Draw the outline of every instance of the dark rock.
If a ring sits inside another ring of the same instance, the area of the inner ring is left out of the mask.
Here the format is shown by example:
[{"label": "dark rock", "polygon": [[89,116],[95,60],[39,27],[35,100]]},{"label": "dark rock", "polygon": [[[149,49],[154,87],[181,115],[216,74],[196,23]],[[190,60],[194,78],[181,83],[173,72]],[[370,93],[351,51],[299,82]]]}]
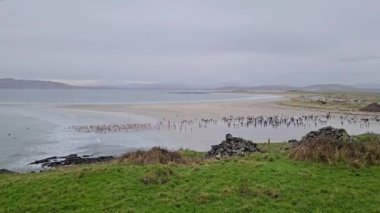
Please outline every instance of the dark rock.
[{"label": "dark rock", "polygon": [[376,103],[372,103],[367,106],[359,110],[362,110],[360,111],[371,112],[380,112],[380,104]]},{"label": "dark rock", "polygon": [[50,162],[55,161],[59,159],[59,157],[55,156],[53,157],[51,157],[40,160],[38,160],[30,164],[46,164]]},{"label": "dark rock", "polygon": [[329,127],[322,128],[317,131],[312,131],[307,134],[302,138],[300,142],[307,142],[313,139],[320,137],[327,137],[331,138],[335,140],[344,141],[348,140],[350,137],[346,131],[345,129],[337,129],[333,127],[329,126]]},{"label": "dark rock", "polygon": [[74,154],[66,156],[60,157],[55,156],[47,158],[30,163],[33,164],[41,164],[43,168],[44,167],[56,167],[70,165],[84,164],[97,163],[109,161],[113,160],[115,158],[112,156],[104,156],[92,158],[85,156],[81,157],[75,154]]},{"label": "dark rock", "polygon": [[0,169],[0,174],[10,174],[15,173],[15,172],[5,169]]},{"label": "dark rock", "polygon": [[213,145],[211,149],[208,153],[208,156],[217,158],[219,159],[224,157],[235,156],[245,156],[253,152],[261,152],[257,146],[257,144],[256,144],[251,141],[240,138],[233,137],[230,133],[226,135],[226,140],[221,142],[221,144],[217,145]]},{"label": "dark rock", "polygon": [[293,148],[301,143],[299,142],[301,141],[299,141],[295,139],[292,139],[287,142],[292,146],[289,147]]},{"label": "dark rock", "polygon": [[328,103],[326,101],[321,100],[317,101],[317,102],[322,105],[326,105]]},{"label": "dark rock", "polygon": [[229,141],[233,140],[234,138],[231,134],[227,134],[226,136],[226,140]]}]

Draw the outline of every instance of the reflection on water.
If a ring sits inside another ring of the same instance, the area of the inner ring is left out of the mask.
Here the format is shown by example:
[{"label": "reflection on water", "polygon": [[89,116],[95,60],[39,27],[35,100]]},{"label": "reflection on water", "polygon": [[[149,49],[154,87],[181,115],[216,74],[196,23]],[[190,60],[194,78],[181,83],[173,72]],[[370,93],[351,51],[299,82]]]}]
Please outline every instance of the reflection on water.
[{"label": "reflection on water", "polygon": [[[179,119],[171,121],[149,117],[133,115],[126,112],[103,112],[57,108],[51,106],[54,101],[48,103],[20,104],[3,104],[5,103],[21,101],[22,97],[4,100],[4,91],[0,92],[0,99],[2,103],[0,107],[0,168],[21,171],[35,169],[28,163],[47,157],[73,154],[106,155],[117,155],[127,151],[155,146],[166,147],[170,149],[188,148],[200,151],[208,151],[210,146],[220,142],[226,133],[260,142],[266,141],[269,137],[272,141],[282,141],[294,138],[298,139],[309,131],[329,125],[346,128],[350,134],[358,134],[366,132],[380,132],[379,123],[374,120],[369,121],[369,125],[365,125],[361,122],[349,122],[346,119],[342,126],[342,119],[337,116],[324,122],[320,122],[316,125],[312,122],[307,122],[303,125],[291,125],[279,125],[274,127],[269,125],[260,124],[256,121],[256,126],[252,123],[247,126],[248,118],[241,125],[241,120],[233,120],[229,125],[227,120],[219,117],[216,121],[202,120],[201,118],[184,121]],[[76,126],[126,124],[148,124],[152,125],[146,129],[133,129],[126,131],[76,131],[69,127]],[[236,96],[230,95],[223,96],[207,94],[210,99],[231,99]],[[169,94],[165,92],[162,99],[166,100],[175,101],[178,94]],[[192,94],[195,101],[204,98],[203,94]],[[81,102],[94,102],[94,97],[90,96]],[[182,101],[187,94],[179,94],[182,98],[177,101]],[[120,97],[116,95],[113,101],[118,102]],[[69,103],[77,102],[77,97],[72,99]],[[85,97],[90,93],[86,92],[79,97]],[[140,101],[147,101],[147,95],[145,99],[140,97]],[[247,96],[237,96],[240,98],[250,98]],[[265,96],[256,96],[255,98],[265,98]],[[154,100],[161,100],[156,96]],[[325,115],[320,114],[322,120]],[[136,93],[141,95],[141,91]],[[129,96],[129,100],[134,99]],[[291,119],[287,119],[284,124]],[[48,101],[50,92],[47,96]],[[20,93],[19,91],[12,94]]]},{"label": "reflection on water", "polygon": [[[200,151],[207,151],[211,146],[223,140],[225,134],[228,133],[258,142],[264,142],[268,139],[275,141],[282,141],[301,138],[307,132],[329,125],[339,128],[346,128],[350,134],[360,134],[366,132],[378,132],[380,128],[379,123],[374,120],[365,125],[361,121],[349,123],[345,121],[342,126],[342,121],[338,115],[326,121],[315,123],[311,121],[301,125],[286,125],[272,126],[257,122],[256,126],[252,124],[247,126],[247,119],[242,125],[239,119],[234,121],[229,125],[223,118],[211,121],[194,119],[192,122],[162,120],[123,113],[116,113],[75,110],[70,111],[42,106],[22,106],[9,108],[3,107],[0,113],[1,118],[0,129],[1,148],[0,153],[0,168],[17,170],[34,169],[27,164],[42,158],[58,155],[81,154],[108,155],[122,154],[127,151],[156,146],[166,147],[171,149],[188,148]],[[73,125],[84,126],[90,125],[115,126],[130,123],[151,123],[151,129],[132,129],[128,131],[119,131],[115,129],[108,131],[76,131],[69,127]]]},{"label": "reflection on water", "polygon": [[237,99],[253,99],[274,98],[279,96],[271,95],[251,95],[228,93],[212,93],[208,91],[204,92],[193,92],[179,93],[162,90],[118,90],[96,89],[89,89],[47,90],[38,90],[0,89],[0,103],[24,103],[22,104],[29,103],[74,104],[106,104],[129,103],[152,103],[175,102],[198,101],[234,100]]}]

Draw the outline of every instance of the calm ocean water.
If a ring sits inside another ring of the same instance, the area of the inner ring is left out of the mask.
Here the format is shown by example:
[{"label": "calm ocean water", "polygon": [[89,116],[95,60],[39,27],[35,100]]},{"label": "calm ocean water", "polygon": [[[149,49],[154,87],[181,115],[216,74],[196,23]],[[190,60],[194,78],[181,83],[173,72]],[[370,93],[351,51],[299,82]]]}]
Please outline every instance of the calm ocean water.
[{"label": "calm ocean water", "polygon": [[199,101],[222,100],[245,99],[258,99],[268,97],[264,95],[249,95],[221,93],[215,93],[200,91],[193,92],[189,91],[184,92],[180,91],[152,90],[125,90],[97,89],[65,90],[30,90],[0,89],[0,104],[9,103],[40,103],[63,104],[105,104],[110,103],[114,104],[119,103],[151,103],[174,102]]},{"label": "calm ocean water", "polygon": [[51,156],[73,154],[110,155],[119,154],[131,150],[156,146],[164,146],[170,148],[178,148],[188,146],[183,143],[178,143],[179,138],[173,134],[152,132],[141,132],[106,135],[98,134],[80,134],[68,130],[68,126],[75,125],[99,124],[108,123],[137,123],[148,122],[150,118],[134,115],[86,111],[74,112],[54,107],[54,105],[75,104],[105,104],[128,103],[153,103],[199,101],[210,101],[244,99],[253,99],[272,98],[264,95],[217,94],[205,92],[184,92],[141,90],[97,90],[93,89],[87,90],[22,90],[0,89],[0,168],[4,168],[19,171],[32,170],[36,168],[28,164],[32,161]]},{"label": "calm ocean water", "polygon": [[[28,164],[33,161],[52,156],[62,156],[72,154],[93,155],[97,156],[104,155],[117,155],[133,150],[155,146],[166,147],[170,149],[188,148],[200,151],[207,151],[211,145],[218,143],[223,139],[225,134],[228,133],[256,141],[266,141],[269,137],[274,141],[281,141],[295,138],[299,138],[307,132],[317,128],[313,126],[306,126],[302,128],[292,128],[280,127],[275,129],[271,128],[251,128],[227,129],[225,125],[217,125],[206,128],[195,128],[191,131],[181,131],[157,130],[122,133],[103,134],[93,133],[77,133],[68,128],[73,125],[110,124],[121,123],[155,123],[157,118],[131,114],[127,112],[111,112],[71,109],[56,107],[56,105],[87,104],[145,103],[214,101],[243,99],[248,100],[257,100],[278,98],[278,96],[266,95],[225,94],[202,92],[183,92],[140,90],[0,90],[0,167],[16,171],[28,171],[40,168]],[[334,120],[325,125],[347,128],[350,134],[363,133],[367,131],[380,132],[380,127],[377,123],[367,128],[363,128],[358,125],[349,125],[341,126],[339,122]]]}]

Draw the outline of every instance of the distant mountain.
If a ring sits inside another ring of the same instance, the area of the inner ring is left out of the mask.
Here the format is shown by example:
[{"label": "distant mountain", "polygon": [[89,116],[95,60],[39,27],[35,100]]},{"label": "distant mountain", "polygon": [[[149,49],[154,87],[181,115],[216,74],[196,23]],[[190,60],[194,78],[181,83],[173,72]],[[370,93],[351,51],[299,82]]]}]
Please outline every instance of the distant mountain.
[{"label": "distant mountain", "polygon": [[338,84],[315,84],[317,85],[312,85],[300,88],[301,90],[312,91],[349,91],[358,90],[358,88],[351,86],[344,85]]},{"label": "distant mountain", "polygon": [[298,87],[289,86],[285,85],[264,85],[260,86],[255,86],[249,87],[245,86],[241,87],[237,86],[226,86],[218,88],[216,89],[219,90],[249,90],[266,91],[285,91],[289,90],[298,89]]},{"label": "distant mountain", "polygon": [[28,80],[19,80],[8,78],[2,78],[4,79],[0,79],[0,89],[72,89],[77,88],[79,87],[72,86],[65,84],[56,82],[48,81]]},{"label": "distant mountain", "polygon": [[233,90],[237,91],[239,90],[260,91],[277,91],[275,92],[282,91],[280,92],[289,91],[312,91],[316,92],[321,91],[321,92],[330,91],[380,91],[374,87],[358,87],[345,85],[337,84],[314,84],[316,85],[312,85],[300,87],[281,85],[268,85],[249,87],[244,87],[230,86],[218,88],[218,90]]},{"label": "distant mountain", "polygon": [[174,90],[178,89],[185,90],[190,90],[202,88],[210,88],[210,87],[186,85],[182,84],[162,84],[158,83],[146,84],[133,83],[121,85],[110,85],[88,86],[74,86],[62,83],[51,81],[27,80],[18,80],[10,78],[4,78],[0,80],[0,89],[119,89],[142,90]]},{"label": "distant mountain", "polygon": [[144,84],[134,83],[130,83],[128,84],[120,85],[104,86],[101,88],[114,89],[122,89],[141,90],[188,90],[207,89],[212,89],[214,88],[210,86],[198,85],[178,84],[160,83]]},{"label": "distant mountain", "polygon": [[337,84],[318,84],[301,87],[292,86],[284,85],[270,85],[254,86],[250,87],[246,86],[227,86],[216,88],[209,86],[202,86],[179,84],[162,84],[158,83],[150,84],[130,84],[120,85],[98,86],[91,87],[79,86],[74,86],[62,83],[50,81],[28,80],[18,80],[10,78],[4,78],[0,80],[0,89],[130,89],[145,90],[143,89],[152,90],[195,90],[200,89],[211,90],[246,91],[269,92],[299,91],[365,91],[380,92],[380,84],[364,84],[352,86]]},{"label": "distant mountain", "polygon": [[372,83],[374,84],[358,84],[354,86],[358,88],[369,89],[378,89],[379,91],[380,87],[380,84]]}]

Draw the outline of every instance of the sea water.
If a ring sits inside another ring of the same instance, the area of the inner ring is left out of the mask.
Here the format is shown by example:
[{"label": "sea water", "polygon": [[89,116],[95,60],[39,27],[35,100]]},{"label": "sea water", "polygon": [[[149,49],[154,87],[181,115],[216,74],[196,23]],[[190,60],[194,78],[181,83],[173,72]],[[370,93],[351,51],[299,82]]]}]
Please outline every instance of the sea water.
[{"label": "sea water", "polygon": [[44,90],[34,90],[0,89],[0,168],[18,171],[35,170],[35,166],[29,165],[33,161],[52,156],[62,156],[72,154],[82,154],[98,156],[103,155],[116,155],[133,150],[158,146],[170,148],[179,148],[184,147],[193,148],[171,133],[148,131],[107,134],[82,134],[71,131],[67,127],[76,125],[127,123],[137,123],[152,122],[151,118],[123,113],[113,113],[89,111],[70,111],[54,106],[58,105],[83,104],[130,104],[182,102],[213,101],[243,99],[256,99],[271,98],[270,96],[258,95],[225,94],[204,92],[177,92],[161,90],[157,91],[149,90],[126,90],[92,89]]},{"label": "sea water", "polygon": [[[165,147],[171,149],[187,148],[199,151],[208,151],[210,146],[220,142],[226,133],[260,142],[270,139],[277,142],[292,139],[299,139],[306,133],[321,127],[307,126],[296,128],[279,127],[275,128],[229,128],[224,124],[210,125],[206,128],[194,128],[190,131],[168,130],[154,130],[133,132],[124,132],[108,134],[92,133],[81,133],[73,131],[68,127],[75,125],[131,123],[156,123],[158,118],[131,114],[127,112],[113,112],[82,110],[74,110],[56,106],[79,104],[143,104],[189,102],[239,100],[260,100],[278,98],[280,96],[270,95],[257,95],[227,94],[204,92],[184,92],[141,90],[100,90],[96,89],[82,90],[0,90],[0,168],[18,171],[28,171],[40,168],[29,164],[34,161],[53,156],[63,156],[71,154],[100,156],[111,155],[119,155],[129,151],[149,148],[155,146]],[[346,128],[350,134],[357,134],[367,132],[380,132],[380,124],[373,123],[367,128],[346,124],[342,126],[338,120],[331,120],[325,125]]]}]

